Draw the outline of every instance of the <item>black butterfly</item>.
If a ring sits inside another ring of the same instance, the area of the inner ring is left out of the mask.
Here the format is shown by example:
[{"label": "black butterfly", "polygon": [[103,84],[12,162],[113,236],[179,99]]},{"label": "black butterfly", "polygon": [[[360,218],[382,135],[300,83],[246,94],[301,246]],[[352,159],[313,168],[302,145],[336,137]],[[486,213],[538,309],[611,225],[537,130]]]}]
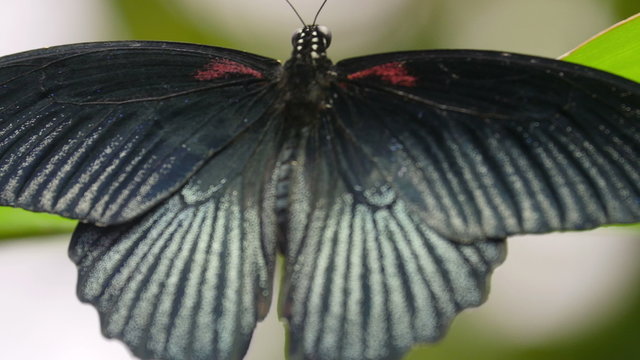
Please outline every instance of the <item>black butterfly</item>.
[{"label": "black butterfly", "polygon": [[254,328],[269,308],[275,256],[279,251],[287,259],[281,312],[289,322],[291,359],[399,359],[413,344],[438,340],[454,316],[463,309],[481,304],[486,296],[488,275],[505,257],[504,237],[514,234],[586,229],[604,224],[640,222],[640,84],[583,66],[536,57],[485,51],[425,51],[379,54],[332,63],[325,55],[332,38],[327,29],[314,23],[294,33],[292,58],[285,63],[234,50],[190,44],[133,41],[77,44],[21,53],[0,59],[0,204],[59,214],[82,221],[73,236],[69,254],[79,269],[78,297],[99,309],[104,335],[123,340],[140,359],[241,359],[245,353]]}]

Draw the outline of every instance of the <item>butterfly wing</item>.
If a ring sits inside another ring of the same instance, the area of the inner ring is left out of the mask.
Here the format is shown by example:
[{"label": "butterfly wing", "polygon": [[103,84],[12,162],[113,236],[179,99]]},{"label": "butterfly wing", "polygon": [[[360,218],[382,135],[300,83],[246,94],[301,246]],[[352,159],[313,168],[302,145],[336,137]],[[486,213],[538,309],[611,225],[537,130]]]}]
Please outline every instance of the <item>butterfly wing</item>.
[{"label": "butterfly wing", "polygon": [[139,358],[147,359],[243,359],[256,323],[265,316],[269,308],[275,251],[274,224],[272,206],[265,209],[267,174],[272,173],[275,160],[274,121],[266,116],[210,160],[192,176],[184,187],[147,213],[128,223],[105,227],[81,224],[74,234],[70,248],[70,256],[79,268],[78,295],[82,301],[91,303],[98,309],[104,335],[123,340]]},{"label": "butterfly wing", "polygon": [[266,78],[280,66],[276,61],[237,51],[189,44],[132,41],[124,42],[79,44],[33,51],[0,58],[0,204],[53,213],[102,225],[121,223],[144,213],[174,192],[213,154],[223,149],[263,114],[272,101]]},{"label": "butterfly wing", "polygon": [[288,320],[291,333],[291,359],[337,360],[374,359],[398,359],[415,343],[432,342],[441,337],[454,316],[462,309],[480,305],[488,293],[487,277],[504,258],[505,246],[503,239],[490,239],[472,244],[463,244],[450,241],[432,229],[410,210],[405,200],[395,195],[389,186],[376,189],[359,188],[365,179],[380,179],[381,173],[374,162],[364,153],[350,133],[339,126],[338,111],[323,120],[320,126],[312,128],[301,138],[291,176],[291,217],[287,227],[286,270],[281,312]]},{"label": "butterfly wing", "polygon": [[287,272],[282,311],[290,323],[292,359],[399,359],[413,344],[434,341],[441,337],[453,317],[463,309],[481,304],[487,295],[488,277],[505,256],[504,236],[516,233],[582,229],[607,223],[640,221],[640,86],[617,77],[575,65],[531,57],[488,52],[438,51],[382,55],[344,61],[335,65],[338,77],[319,126],[308,130],[299,145],[292,177],[286,258]]},{"label": "butterfly wing", "polygon": [[430,51],[388,54],[348,60],[336,64],[341,80],[335,105],[341,127],[347,131],[365,156],[378,166],[379,178],[361,178],[361,188],[388,186],[433,229],[447,238],[465,242],[514,234],[587,229],[610,223],[640,222],[640,85],[610,74],[570,63],[522,55],[477,51]]}]

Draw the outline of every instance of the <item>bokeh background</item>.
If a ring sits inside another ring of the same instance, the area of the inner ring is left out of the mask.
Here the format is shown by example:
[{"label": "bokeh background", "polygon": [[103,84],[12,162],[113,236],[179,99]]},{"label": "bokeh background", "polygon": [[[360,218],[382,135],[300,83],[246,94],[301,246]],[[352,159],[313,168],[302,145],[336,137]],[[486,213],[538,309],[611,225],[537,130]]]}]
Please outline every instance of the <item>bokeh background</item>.
[{"label": "bokeh background", "polygon": [[[640,230],[637,226],[608,228],[588,232],[511,238],[509,244],[510,252],[505,263],[494,274],[489,301],[482,307],[465,312],[456,320],[444,342],[414,349],[405,359],[640,359]],[[371,53],[426,48],[482,48],[558,57],[606,27],[640,11],[640,2],[636,0],[403,0],[385,1],[363,0],[335,0],[328,3],[318,21],[332,28],[334,38],[330,54],[334,60]],[[75,42],[124,39],[149,39],[194,42],[231,47],[285,60],[290,52],[290,35],[301,24],[282,0],[3,0],[0,4],[0,55],[41,47]],[[122,344],[101,338],[96,311],[75,299],[75,269],[65,254],[72,223],[0,208],[0,359],[111,360],[132,358]],[[284,358],[284,331],[273,308],[268,319],[258,326],[247,359],[278,360]],[[304,18],[310,22],[321,0],[292,0]],[[32,235],[61,233],[61,235],[45,237]]]}]

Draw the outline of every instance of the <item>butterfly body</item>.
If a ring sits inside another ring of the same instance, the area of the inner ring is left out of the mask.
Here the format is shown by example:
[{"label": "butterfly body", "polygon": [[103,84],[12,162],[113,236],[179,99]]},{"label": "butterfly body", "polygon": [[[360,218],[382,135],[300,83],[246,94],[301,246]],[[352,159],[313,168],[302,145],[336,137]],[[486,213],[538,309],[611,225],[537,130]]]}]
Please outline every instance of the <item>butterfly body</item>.
[{"label": "butterfly body", "polygon": [[332,63],[325,54],[331,40],[326,29],[313,24],[294,34],[292,58],[285,63],[238,51],[205,46],[159,42],[90,43],[38,50],[0,59],[0,204],[80,218],[69,251],[79,270],[78,297],[98,308],[104,335],[123,340],[138,357],[173,360],[242,359],[256,324],[269,309],[276,252],[284,254],[286,270],[280,310],[289,323],[291,359],[398,359],[414,344],[439,340],[456,313],[485,301],[489,274],[505,259],[505,237],[513,234],[585,229],[603,224],[640,222],[640,85],[594,69],[537,57],[484,51],[422,51],[374,55]]}]

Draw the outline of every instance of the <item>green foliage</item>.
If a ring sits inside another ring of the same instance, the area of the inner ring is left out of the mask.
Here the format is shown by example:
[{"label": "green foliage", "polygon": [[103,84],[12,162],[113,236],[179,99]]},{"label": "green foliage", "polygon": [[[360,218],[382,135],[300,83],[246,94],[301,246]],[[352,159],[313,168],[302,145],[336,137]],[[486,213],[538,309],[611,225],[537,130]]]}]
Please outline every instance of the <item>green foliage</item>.
[{"label": "green foliage", "polygon": [[111,4],[116,15],[120,17],[121,29],[127,39],[154,40],[189,42],[205,44],[214,44],[225,47],[231,47],[231,43],[226,39],[230,38],[225,35],[224,29],[203,29],[195,25],[193,21],[187,15],[183,7],[185,2],[170,0],[114,0]]},{"label": "green foliage", "polygon": [[0,240],[10,238],[50,235],[54,234],[67,233],[71,232],[74,228],[77,222],[57,216],[43,213],[34,213],[20,209],[5,207],[0,207]]},{"label": "green foliage", "polygon": [[569,53],[562,59],[564,60],[597,68],[603,70],[640,82],[640,13],[624,21],[613,26]]},{"label": "green foliage", "polygon": [[601,0],[601,1],[609,3],[613,8],[619,18],[626,18],[638,13],[640,13],[640,1],[636,0]]}]

